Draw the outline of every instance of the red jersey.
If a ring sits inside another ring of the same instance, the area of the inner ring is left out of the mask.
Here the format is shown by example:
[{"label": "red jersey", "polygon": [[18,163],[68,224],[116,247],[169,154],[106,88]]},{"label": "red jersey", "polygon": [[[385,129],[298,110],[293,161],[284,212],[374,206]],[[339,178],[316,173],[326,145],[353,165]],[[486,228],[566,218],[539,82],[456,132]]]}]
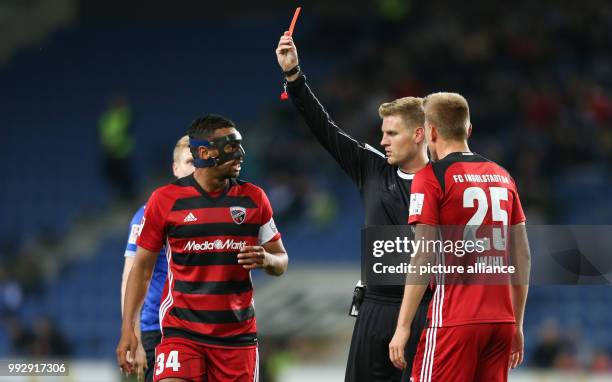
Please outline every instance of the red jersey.
[{"label": "red jersey", "polygon": [[[442,226],[479,226],[498,227],[523,223],[525,218],[514,181],[505,169],[477,154],[456,152],[448,155],[440,161],[430,163],[416,174],[412,184],[408,223]],[[431,327],[441,327],[475,323],[515,322],[509,285],[442,284],[438,281],[428,313]],[[502,243],[494,246],[501,255],[498,262],[508,265],[504,239],[498,236],[497,241]],[[495,234],[491,241],[495,241]]]},{"label": "red jersey", "polygon": [[260,245],[279,239],[280,235],[274,225],[272,208],[266,195],[262,189],[250,183],[231,180],[227,189],[217,196],[212,196],[202,189],[192,175],[155,190],[147,203],[137,245],[157,253],[165,243],[167,249],[168,273],[160,307],[160,322],[164,337],[179,337],[218,347],[247,347],[256,345],[257,339],[252,286],[250,272],[237,263],[237,253],[245,246]]}]

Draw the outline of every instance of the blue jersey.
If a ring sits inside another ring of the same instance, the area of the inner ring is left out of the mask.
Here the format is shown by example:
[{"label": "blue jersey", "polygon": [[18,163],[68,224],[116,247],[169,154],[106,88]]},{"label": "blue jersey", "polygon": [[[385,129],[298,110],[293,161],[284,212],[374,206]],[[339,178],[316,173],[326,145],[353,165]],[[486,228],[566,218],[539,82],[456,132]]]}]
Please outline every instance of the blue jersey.
[{"label": "blue jersey", "polygon": [[[165,254],[165,248],[162,248],[155,265],[151,280],[141,313],[141,319],[140,323],[141,331],[147,331],[160,330],[159,313],[161,297],[166,279],[168,268],[167,260]],[[142,206],[133,217],[130,226],[130,232],[127,245],[124,256],[127,257],[134,257],[136,252],[136,242],[140,230],[140,226],[144,213],[145,206]]]}]

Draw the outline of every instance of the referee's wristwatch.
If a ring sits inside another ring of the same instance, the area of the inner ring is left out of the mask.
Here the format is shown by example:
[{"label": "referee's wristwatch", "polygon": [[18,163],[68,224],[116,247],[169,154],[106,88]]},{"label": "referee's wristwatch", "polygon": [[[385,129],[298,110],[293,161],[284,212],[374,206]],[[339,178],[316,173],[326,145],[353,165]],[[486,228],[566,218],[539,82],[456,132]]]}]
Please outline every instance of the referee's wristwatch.
[{"label": "referee's wristwatch", "polygon": [[299,65],[297,65],[291,69],[287,71],[285,71],[282,73],[286,76],[284,77],[290,77],[299,73],[300,71],[301,70]]}]

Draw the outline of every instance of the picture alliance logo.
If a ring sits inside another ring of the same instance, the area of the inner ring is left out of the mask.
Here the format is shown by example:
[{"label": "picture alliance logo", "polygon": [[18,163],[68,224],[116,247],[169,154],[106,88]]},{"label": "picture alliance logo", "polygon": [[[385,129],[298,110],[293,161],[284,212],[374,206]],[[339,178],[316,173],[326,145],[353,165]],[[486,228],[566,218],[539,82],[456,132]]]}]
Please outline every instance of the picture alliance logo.
[{"label": "picture alliance logo", "polygon": [[212,242],[206,241],[202,243],[198,243],[194,241],[190,241],[185,245],[184,250],[187,251],[196,251],[219,250],[240,250],[246,245],[246,241],[236,241],[233,239],[228,239],[224,240],[218,239]]}]

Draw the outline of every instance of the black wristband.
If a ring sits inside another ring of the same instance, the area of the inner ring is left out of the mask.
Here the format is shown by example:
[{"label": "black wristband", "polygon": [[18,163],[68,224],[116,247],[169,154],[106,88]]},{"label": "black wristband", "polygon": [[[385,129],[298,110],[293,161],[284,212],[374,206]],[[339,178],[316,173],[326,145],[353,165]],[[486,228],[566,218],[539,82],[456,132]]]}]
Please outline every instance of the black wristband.
[{"label": "black wristband", "polygon": [[297,65],[291,69],[287,71],[284,71],[283,74],[287,77],[292,76],[300,72],[300,68],[299,65]]}]

